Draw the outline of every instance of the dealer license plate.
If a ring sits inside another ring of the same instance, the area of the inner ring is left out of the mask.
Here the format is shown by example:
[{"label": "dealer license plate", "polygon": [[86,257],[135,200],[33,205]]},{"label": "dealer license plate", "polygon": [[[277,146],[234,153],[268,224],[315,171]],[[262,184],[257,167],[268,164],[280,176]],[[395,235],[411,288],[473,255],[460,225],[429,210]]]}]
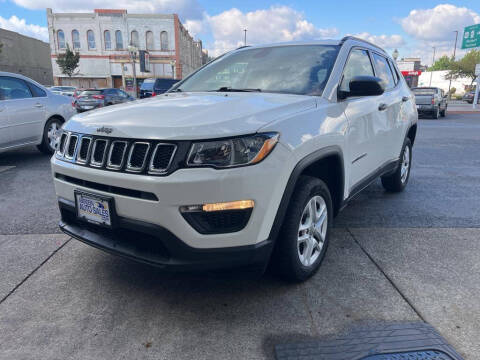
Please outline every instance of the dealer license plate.
[{"label": "dealer license plate", "polygon": [[111,206],[112,200],[104,197],[93,194],[85,193],[77,191],[75,193],[76,200],[77,216],[80,218],[92,223],[110,226],[112,225],[111,210]]}]

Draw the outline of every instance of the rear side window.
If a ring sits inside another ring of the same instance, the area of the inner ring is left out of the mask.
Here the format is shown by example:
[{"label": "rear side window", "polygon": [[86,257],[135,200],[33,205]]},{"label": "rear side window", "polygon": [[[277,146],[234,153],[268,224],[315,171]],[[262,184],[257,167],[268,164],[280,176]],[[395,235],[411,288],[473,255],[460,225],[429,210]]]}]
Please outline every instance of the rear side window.
[{"label": "rear side window", "polygon": [[342,81],[340,86],[340,90],[348,92],[350,90],[349,85],[351,80],[356,76],[374,76],[374,71],[367,51],[360,49],[355,49],[351,51],[351,52],[345,66]]},{"label": "rear side window", "polygon": [[373,53],[373,58],[375,63],[375,67],[377,71],[377,76],[383,80],[385,87],[386,90],[392,89],[395,85],[396,84],[392,73],[389,66],[386,58],[375,53]]},{"label": "rear side window", "polygon": [[31,98],[32,94],[29,88],[24,80],[16,78],[10,77],[0,77],[0,100],[14,100],[18,99]]},{"label": "rear side window", "polygon": [[45,91],[39,87],[31,83],[28,84],[34,97],[46,97],[47,95]]},{"label": "rear side window", "polygon": [[389,64],[394,77],[395,84],[397,84],[400,80],[399,74],[398,73],[393,63],[389,58],[388,61]]}]

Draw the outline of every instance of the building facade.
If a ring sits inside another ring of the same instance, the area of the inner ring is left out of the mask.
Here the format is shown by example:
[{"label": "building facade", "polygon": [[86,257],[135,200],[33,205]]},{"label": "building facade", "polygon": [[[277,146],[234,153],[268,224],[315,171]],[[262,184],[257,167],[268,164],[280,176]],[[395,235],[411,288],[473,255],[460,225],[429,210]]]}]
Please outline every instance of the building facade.
[{"label": "building facade", "polygon": [[[126,10],[95,9],[93,13],[53,13],[51,9],[47,9],[48,26],[50,43],[51,59],[54,81],[58,85],[72,85],[80,88],[101,87],[114,87],[127,89],[132,84],[133,72],[133,62],[127,47],[132,45],[139,50],[147,50],[150,66],[148,71],[141,72],[138,54],[135,63],[135,71],[139,84],[143,79],[152,77],[181,79],[202,65],[202,41],[195,41],[182,24],[176,14],[128,14]],[[59,53],[63,53],[67,46],[80,54],[79,66],[74,75],[70,78],[62,73],[56,62]]]},{"label": "building facade", "polygon": [[10,72],[24,75],[44,85],[53,85],[52,66],[50,56],[50,48],[48,43],[4,29],[0,29],[0,42],[3,46],[0,53],[0,71]]},{"label": "building facade", "polygon": [[417,87],[418,85],[419,78],[422,73],[421,58],[401,58],[403,59],[396,62],[398,67],[405,79],[410,88]]}]

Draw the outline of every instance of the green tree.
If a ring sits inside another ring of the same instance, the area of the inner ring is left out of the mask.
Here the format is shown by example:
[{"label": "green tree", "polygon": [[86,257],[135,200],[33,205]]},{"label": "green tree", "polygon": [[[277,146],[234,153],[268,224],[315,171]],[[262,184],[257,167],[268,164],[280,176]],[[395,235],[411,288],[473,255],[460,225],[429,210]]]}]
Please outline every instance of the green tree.
[{"label": "green tree", "polygon": [[428,71],[432,71],[449,70],[454,61],[452,60],[454,59],[445,55],[435,61],[435,62],[432,66],[428,68]]},{"label": "green tree", "polygon": [[78,66],[80,58],[80,53],[71,51],[67,43],[67,47],[65,53],[59,54],[57,58],[56,62],[62,71],[62,73],[71,77],[74,73]]},{"label": "green tree", "polygon": [[472,79],[472,85],[476,78],[475,71],[475,66],[480,63],[480,50],[471,50],[461,59],[453,63],[450,69],[449,75],[454,79],[461,77],[467,77]]}]

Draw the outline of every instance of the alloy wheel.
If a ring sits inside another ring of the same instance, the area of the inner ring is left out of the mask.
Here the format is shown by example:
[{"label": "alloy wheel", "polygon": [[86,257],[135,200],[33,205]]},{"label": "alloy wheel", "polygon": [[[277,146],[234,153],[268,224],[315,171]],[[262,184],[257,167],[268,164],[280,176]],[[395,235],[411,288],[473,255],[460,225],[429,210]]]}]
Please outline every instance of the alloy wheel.
[{"label": "alloy wheel", "polygon": [[60,128],[58,123],[56,122],[52,122],[49,126],[47,130],[48,145],[52,151],[55,151],[59,140],[58,133]]},{"label": "alloy wheel", "polygon": [[410,150],[409,146],[405,146],[405,148],[403,154],[401,166],[401,181],[403,184],[407,180],[410,168]]},{"label": "alloy wheel", "polygon": [[328,212],[326,203],[323,197],[317,195],[311,198],[307,203],[303,211],[299,226],[298,233],[297,247],[299,259],[303,266],[308,267],[312,266],[321,254],[326,238],[328,223]]}]

